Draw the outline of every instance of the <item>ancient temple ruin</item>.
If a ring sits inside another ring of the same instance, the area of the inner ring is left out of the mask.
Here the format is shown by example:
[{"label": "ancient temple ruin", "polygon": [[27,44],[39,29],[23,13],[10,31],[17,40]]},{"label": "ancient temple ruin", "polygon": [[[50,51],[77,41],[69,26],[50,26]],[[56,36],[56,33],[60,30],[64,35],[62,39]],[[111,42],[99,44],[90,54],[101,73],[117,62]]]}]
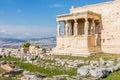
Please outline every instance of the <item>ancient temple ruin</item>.
[{"label": "ancient temple ruin", "polygon": [[97,4],[84,6],[82,7],[72,7],[69,14],[58,15],[56,18],[57,20],[57,44],[56,48],[53,49],[53,53],[60,55],[72,55],[79,56],[77,55],[84,56],[88,56],[99,52],[116,53],[120,53],[120,0],[114,0],[116,1],[111,1]]}]

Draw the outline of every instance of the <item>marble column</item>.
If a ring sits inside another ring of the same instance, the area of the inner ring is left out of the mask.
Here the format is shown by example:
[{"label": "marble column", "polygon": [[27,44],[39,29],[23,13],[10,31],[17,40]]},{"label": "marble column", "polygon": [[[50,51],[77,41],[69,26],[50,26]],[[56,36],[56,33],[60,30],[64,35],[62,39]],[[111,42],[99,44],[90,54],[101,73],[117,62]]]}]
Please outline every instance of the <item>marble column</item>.
[{"label": "marble column", "polygon": [[74,36],[77,36],[78,34],[78,23],[76,18],[74,21]]},{"label": "marble column", "polygon": [[64,21],[64,36],[66,35],[66,27],[65,26],[66,26]]},{"label": "marble column", "polygon": [[89,23],[87,18],[85,18],[85,22],[84,31],[84,35],[87,36],[88,36],[88,33]]},{"label": "marble column", "polygon": [[57,25],[57,36],[60,36],[61,29],[60,28],[60,22],[58,20]]},{"label": "marble column", "polygon": [[102,25],[99,19],[98,24],[98,34],[101,34],[102,26]]},{"label": "marble column", "polygon": [[72,26],[70,22],[69,24],[69,34],[71,37],[72,33]]},{"label": "marble column", "polygon": [[66,21],[65,27],[65,31],[67,37],[68,35],[68,21]]},{"label": "marble column", "polygon": [[95,35],[95,21],[96,20],[92,19],[92,35]]}]

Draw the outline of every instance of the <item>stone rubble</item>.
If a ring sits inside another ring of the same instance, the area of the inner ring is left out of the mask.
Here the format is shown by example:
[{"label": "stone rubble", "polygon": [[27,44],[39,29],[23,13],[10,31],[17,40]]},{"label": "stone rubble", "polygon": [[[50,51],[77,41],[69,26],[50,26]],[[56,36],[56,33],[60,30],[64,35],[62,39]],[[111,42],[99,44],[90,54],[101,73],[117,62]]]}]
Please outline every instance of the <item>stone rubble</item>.
[{"label": "stone rubble", "polygon": [[[88,61],[80,60],[75,60],[65,59],[55,58],[54,56],[45,54],[36,54],[26,53],[16,54],[14,50],[12,49],[6,50],[8,49],[4,49],[0,55],[2,59],[3,58],[9,56],[11,56],[17,58],[21,58],[19,59],[24,60],[24,63],[29,63],[35,65],[39,67],[43,67],[47,69],[49,68],[50,69],[55,69],[56,67],[60,67],[61,72],[63,69],[66,70],[70,70],[72,68],[77,68],[77,75],[75,76],[71,76],[71,77],[64,75],[57,75],[52,77],[54,78],[47,78],[37,77],[35,72],[35,74],[28,74],[26,73],[30,73],[32,72],[28,72],[24,71],[23,74],[22,80],[43,80],[41,79],[48,80],[59,80],[65,78],[68,80],[80,80],[78,79],[85,80],[101,80],[103,78],[107,77],[110,73],[120,70],[120,58],[116,59],[118,60],[114,60],[108,59],[110,60],[105,60],[102,58],[101,58],[98,60],[86,60]],[[15,64],[17,62],[12,61],[10,62],[6,61],[2,61],[1,60],[0,65],[9,64],[7,63],[11,64]],[[15,75],[5,75],[6,77],[13,76]],[[47,61],[49,62],[46,62]],[[89,77],[86,77],[87,76]]]}]

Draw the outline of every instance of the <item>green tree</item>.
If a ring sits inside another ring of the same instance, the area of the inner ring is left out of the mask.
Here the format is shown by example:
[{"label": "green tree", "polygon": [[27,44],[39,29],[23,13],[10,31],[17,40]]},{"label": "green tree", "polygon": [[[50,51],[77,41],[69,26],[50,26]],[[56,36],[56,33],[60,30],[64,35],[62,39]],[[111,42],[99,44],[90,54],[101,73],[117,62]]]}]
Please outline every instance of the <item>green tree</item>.
[{"label": "green tree", "polygon": [[37,45],[34,47],[39,49],[40,47],[41,46]]},{"label": "green tree", "polygon": [[32,45],[28,42],[25,43],[25,45],[24,43],[22,47],[25,48],[29,48],[30,45]]}]

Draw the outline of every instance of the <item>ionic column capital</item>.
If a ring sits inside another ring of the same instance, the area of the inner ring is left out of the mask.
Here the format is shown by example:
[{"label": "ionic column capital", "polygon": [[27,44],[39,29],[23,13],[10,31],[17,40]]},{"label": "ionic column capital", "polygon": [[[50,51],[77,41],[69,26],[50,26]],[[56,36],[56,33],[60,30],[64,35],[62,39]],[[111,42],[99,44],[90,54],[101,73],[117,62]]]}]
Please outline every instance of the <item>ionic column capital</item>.
[{"label": "ionic column capital", "polygon": [[88,18],[85,18],[85,22],[88,23]]},{"label": "ionic column capital", "polygon": [[92,22],[96,22],[95,21],[94,17],[92,20],[91,18]]},{"label": "ionic column capital", "polygon": [[68,20],[66,20],[65,22],[67,25],[68,21]]},{"label": "ionic column capital", "polygon": [[74,18],[74,22],[77,23],[78,23],[76,18],[75,20]]},{"label": "ionic column capital", "polygon": [[94,28],[95,24],[95,19],[92,19],[92,25]]},{"label": "ionic column capital", "polygon": [[60,25],[60,21],[57,21],[57,25]]}]

